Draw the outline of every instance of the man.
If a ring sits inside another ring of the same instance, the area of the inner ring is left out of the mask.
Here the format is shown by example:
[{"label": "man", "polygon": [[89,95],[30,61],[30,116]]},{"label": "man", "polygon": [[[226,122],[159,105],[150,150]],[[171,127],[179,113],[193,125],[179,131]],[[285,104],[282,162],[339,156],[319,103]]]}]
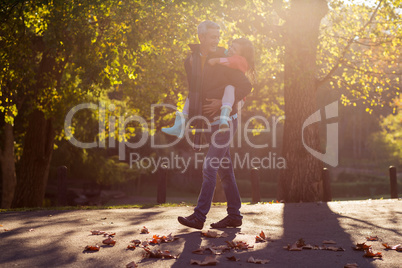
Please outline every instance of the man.
[{"label": "man", "polygon": [[[214,120],[213,115],[216,114],[221,106],[220,100],[222,97],[225,86],[230,85],[235,86],[235,104],[251,92],[251,85],[249,81],[241,71],[232,69],[219,65],[210,66],[207,62],[209,58],[225,57],[225,49],[218,46],[220,38],[220,29],[219,25],[211,21],[204,21],[198,27],[198,37],[201,44],[195,44],[189,45],[191,49],[191,53],[185,62],[185,67],[189,84],[189,98],[190,102],[189,119],[193,122],[193,126],[198,130],[205,122],[205,120],[191,120],[196,116],[204,116],[210,125],[210,131],[207,136],[207,140],[209,145],[207,154],[204,160],[203,171],[203,181],[201,190],[194,213],[186,217],[178,217],[178,221],[182,224],[186,226],[198,229],[202,229],[211,205],[216,183],[216,176],[218,172],[221,179],[227,202],[227,210],[228,216],[218,222],[210,224],[212,228],[216,228],[237,227],[242,225],[242,216],[240,212],[241,202],[235,178],[230,153],[230,143],[237,128],[237,112],[235,106],[231,114],[230,131],[223,132],[219,132],[219,120]],[[200,144],[199,136],[199,132],[196,132],[195,141],[196,146]]]}]

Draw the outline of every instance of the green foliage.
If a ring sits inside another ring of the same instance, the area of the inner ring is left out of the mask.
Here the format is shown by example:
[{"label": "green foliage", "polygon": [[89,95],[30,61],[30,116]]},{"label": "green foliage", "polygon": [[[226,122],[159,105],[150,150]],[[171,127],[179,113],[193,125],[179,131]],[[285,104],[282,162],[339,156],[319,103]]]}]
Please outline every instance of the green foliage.
[{"label": "green foliage", "polygon": [[397,114],[391,114],[385,117],[381,117],[380,120],[381,131],[376,132],[371,135],[368,144],[372,154],[374,158],[378,161],[388,161],[388,163],[395,163],[395,165],[402,165],[402,107],[399,101],[399,110]]}]

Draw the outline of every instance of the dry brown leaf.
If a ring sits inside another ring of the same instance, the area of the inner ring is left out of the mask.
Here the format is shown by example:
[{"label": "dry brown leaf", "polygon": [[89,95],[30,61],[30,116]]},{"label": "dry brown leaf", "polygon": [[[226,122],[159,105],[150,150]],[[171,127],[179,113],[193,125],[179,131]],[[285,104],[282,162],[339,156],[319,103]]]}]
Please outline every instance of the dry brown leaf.
[{"label": "dry brown leaf", "polygon": [[379,240],[378,236],[370,236],[365,238],[369,241],[378,241]]},{"label": "dry brown leaf", "polygon": [[133,261],[129,263],[126,265],[126,268],[135,268],[139,266]]},{"label": "dry brown leaf", "polygon": [[100,250],[100,246],[97,245],[93,246],[88,245],[85,247],[85,251],[98,251]]},{"label": "dry brown leaf", "polygon": [[369,248],[365,250],[365,254],[362,256],[367,257],[373,258],[376,257],[382,258],[382,256],[381,252],[374,253],[372,250],[371,246],[370,248]]},{"label": "dry brown leaf", "polygon": [[92,235],[101,235],[106,233],[104,231],[94,230],[95,231],[91,231]]},{"label": "dry brown leaf", "polygon": [[129,245],[128,244],[127,249],[131,249],[132,250],[136,249],[136,245],[132,244],[134,245]]},{"label": "dry brown leaf", "polygon": [[254,246],[251,246],[245,242],[241,241],[226,241],[226,242],[230,248],[242,250],[244,249],[246,250],[250,248],[254,248]]},{"label": "dry brown leaf", "polygon": [[305,245],[301,248],[304,249],[313,249],[313,246],[309,244]]},{"label": "dry brown leaf", "polygon": [[251,255],[247,261],[249,263],[264,264],[268,263],[270,260],[254,259]]},{"label": "dry brown leaf", "polygon": [[367,245],[364,243],[357,243],[355,247],[351,247],[355,250],[363,251],[370,248],[371,246],[372,245]]},{"label": "dry brown leaf", "polygon": [[114,246],[116,243],[116,241],[114,240],[110,237],[102,241],[103,244],[110,245]]},{"label": "dry brown leaf", "polygon": [[358,268],[359,267],[357,263],[348,263],[343,267],[346,268]]},{"label": "dry brown leaf", "polygon": [[141,243],[141,241],[136,239],[129,242],[132,243],[136,246],[140,245]]},{"label": "dry brown leaf", "polygon": [[382,243],[382,244],[386,249],[391,250],[402,251],[402,245],[400,244],[394,246],[390,246],[390,245],[386,243]]},{"label": "dry brown leaf", "polygon": [[226,257],[229,261],[236,261],[234,262],[239,261],[241,260],[237,258],[233,255],[234,256]]},{"label": "dry brown leaf", "polygon": [[213,266],[220,262],[216,260],[216,257],[212,256],[206,256],[206,258],[202,261],[191,259],[190,263],[192,264],[196,264],[202,266]]},{"label": "dry brown leaf", "polygon": [[325,240],[321,243],[326,244],[336,244],[336,242],[332,240]]},{"label": "dry brown leaf", "polygon": [[302,251],[302,247],[298,247],[298,245],[296,241],[295,243],[289,246],[288,245],[288,250],[291,251]]},{"label": "dry brown leaf", "polygon": [[141,234],[148,234],[149,232],[149,231],[144,225],[143,228],[141,230]]},{"label": "dry brown leaf", "polygon": [[175,256],[170,254],[170,251],[166,250],[163,251],[159,250],[152,250],[147,247],[142,248],[144,249],[146,253],[145,253],[144,257],[151,258],[171,259],[177,259],[179,255],[177,255]]}]

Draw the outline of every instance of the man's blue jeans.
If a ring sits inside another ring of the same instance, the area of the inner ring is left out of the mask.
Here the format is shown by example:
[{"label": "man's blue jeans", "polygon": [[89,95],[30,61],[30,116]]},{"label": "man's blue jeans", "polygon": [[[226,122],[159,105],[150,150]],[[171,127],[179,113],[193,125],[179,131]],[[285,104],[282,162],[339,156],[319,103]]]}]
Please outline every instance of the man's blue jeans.
[{"label": "man's blue jeans", "polygon": [[205,223],[206,216],[210,209],[215,189],[217,173],[219,174],[226,197],[227,203],[227,212],[229,216],[234,219],[242,219],[242,216],[240,212],[241,202],[239,193],[234,174],[233,166],[230,154],[230,143],[237,129],[237,118],[230,121],[230,131],[228,131],[217,133],[220,124],[211,126],[211,132],[207,134],[207,139],[209,143],[209,148],[203,164],[203,181],[201,190],[196,207],[194,210],[194,216]]}]

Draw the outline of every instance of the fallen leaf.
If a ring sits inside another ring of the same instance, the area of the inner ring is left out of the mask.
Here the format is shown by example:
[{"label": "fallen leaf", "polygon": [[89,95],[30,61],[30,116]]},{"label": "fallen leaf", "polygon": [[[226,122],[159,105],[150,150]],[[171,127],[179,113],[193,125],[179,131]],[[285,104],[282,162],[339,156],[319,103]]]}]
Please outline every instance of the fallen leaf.
[{"label": "fallen leaf", "polygon": [[136,245],[129,245],[128,244],[127,249],[131,249],[132,250],[136,249]]},{"label": "fallen leaf", "polygon": [[313,246],[309,244],[305,245],[301,248],[304,249],[313,249]]},{"label": "fallen leaf", "polygon": [[378,236],[370,236],[365,238],[369,241],[378,241],[379,240]]},{"label": "fallen leaf", "polygon": [[91,231],[92,235],[98,235],[105,234],[105,232],[104,231],[94,230],[95,231]]},{"label": "fallen leaf", "polygon": [[192,253],[202,255],[204,252],[205,251],[205,247],[201,247],[193,251],[192,252]]},{"label": "fallen leaf", "polygon": [[129,263],[126,265],[126,268],[135,268],[139,266],[133,261]]},{"label": "fallen leaf", "polygon": [[268,240],[264,232],[262,230],[260,234],[256,236],[255,241],[256,239],[256,243],[260,242],[264,242],[268,241]]},{"label": "fallen leaf", "polygon": [[325,240],[321,243],[326,244],[336,244],[336,242],[332,240]]},{"label": "fallen leaf", "polygon": [[348,263],[343,267],[346,268],[358,268],[359,267],[357,263]]},{"label": "fallen leaf", "polygon": [[226,257],[229,261],[239,261],[241,260],[237,258],[233,255],[234,256]]},{"label": "fallen leaf", "polygon": [[360,243],[362,244],[357,243],[355,247],[351,247],[355,250],[363,251],[370,248],[371,246],[372,245],[367,245],[364,243]]},{"label": "fallen leaf", "polygon": [[114,240],[110,237],[102,241],[103,244],[110,245],[114,246],[116,243],[116,241]]},{"label": "fallen leaf", "polygon": [[369,248],[365,250],[365,254],[362,256],[367,257],[373,258],[376,257],[382,258],[382,256],[381,252],[374,253],[372,250],[371,246],[370,248]]},{"label": "fallen leaf", "polygon": [[136,247],[137,246],[141,244],[141,241],[136,239],[129,242],[133,243]]},{"label": "fallen leaf", "polygon": [[144,257],[151,258],[171,259],[177,259],[179,255],[175,256],[170,254],[170,251],[166,250],[165,251],[157,250],[152,250],[147,247],[142,248],[144,249],[146,253],[145,253]]},{"label": "fallen leaf", "polygon": [[246,250],[250,248],[254,248],[254,246],[251,246],[246,243],[242,241],[226,241],[226,242],[230,248],[243,250],[244,249]]},{"label": "fallen leaf", "polygon": [[142,230],[141,228],[141,234],[148,234],[149,232],[149,231],[144,225]]},{"label": "fallen leaf", "polygon": [[219,263],[214,256],[206,256],[206,258],[202,261],[191,259],[190,262],[192,264],[196,264],[202,266],[213,266],[217,264],[218,263]]},{"label": "fallen leaf", "polygon": [[229,236],[229,234],[228,234],[224,232],[220,234],[220,237],[225,238]]},{"label": "fallen leaf", "polygon": [[213,238],[220,238],[220,237],[224,238],[230,236],[226,233],[225,232],[221,233],[216,232],[218,231],[213,231],[209,230],[207,232],[203,231],[202,230],[201,235],[206,237]]},{"label": "fallen leaf", "polygon": [[382,244],[386,249],[391,250],[402,251],[402,245],[400,244],[393,246],[388,246],[390,245],[386,243],[382,243]]},{"label": "fallen leaf", "polygon": [[288,250],[291,251],[302,251],[302,247],[304,246],[299,247],[297,242],[293,243],[292,245],[288,246]]},{"label": "fallen leaf", "polygon": [[85,248],[86,251],[99,251],[100,250],[100,246],[97,245],[93,246],[87,245]]},{"label": "fallen leaf", "polygon": [[247,261],[249,263],[264,264],[268,263],[270,260],[254,259],[251,255]]},{"label": "fallen leaf", "polygon": [[116,235],[116,233],[105,233],[103,234],[105,238],[107,236],[112,237]]}]

